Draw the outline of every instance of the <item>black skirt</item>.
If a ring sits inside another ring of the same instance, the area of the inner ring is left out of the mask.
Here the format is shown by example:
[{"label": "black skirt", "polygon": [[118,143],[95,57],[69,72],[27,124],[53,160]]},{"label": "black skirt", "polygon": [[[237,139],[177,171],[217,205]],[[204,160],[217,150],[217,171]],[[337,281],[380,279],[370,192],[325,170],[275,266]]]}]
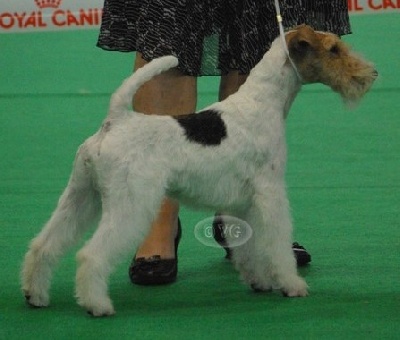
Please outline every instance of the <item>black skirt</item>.
[{"label": "black skirt", "polygon": [[[274,0],[105,0],[101,27],[97,46],[106,50],[127,52],[136,51],[142,53],[143,58],[148,61],[164,55],[176,55],[179,60],[179,68],[184,74],[193,76],[226,74],[229,70],[236,69],[242,74],[247,74],[263,56],[279,33]],[[284,25],[286,29],[305,23],[317,30],[327,31],[341,35],[350,33],[350,28],[347,5],[347,0],[279,0]]]}]

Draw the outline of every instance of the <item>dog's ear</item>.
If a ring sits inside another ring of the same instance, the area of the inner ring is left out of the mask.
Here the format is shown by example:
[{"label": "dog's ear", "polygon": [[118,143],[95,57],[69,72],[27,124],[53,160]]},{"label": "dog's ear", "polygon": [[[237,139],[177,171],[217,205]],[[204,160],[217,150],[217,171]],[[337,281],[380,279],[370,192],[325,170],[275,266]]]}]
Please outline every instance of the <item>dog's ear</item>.
[{"label": "dog's ear", "polygon": [[303,39],[293,39],[289,47],[289,51],[298,54],[303,54],[307,52],[310,46],[309,42],[307,40]]},{"label": "dog's ear", "polygon": [[312,50],[312,39],[314,35],[314,31],[308,26],[303,25],[297,28],[294,32],[290,33],[287,37],[287,43],[290,55],[295,59],[301,58],[307,54]]},{"label": "dog's ear", "polygon": [[288,47],[290,56],[294,58],[295,59],[299,59],[303,57],[308,54],[311,49],[311,45],[310,41],[303,37],[298,35],[289,40]]}]

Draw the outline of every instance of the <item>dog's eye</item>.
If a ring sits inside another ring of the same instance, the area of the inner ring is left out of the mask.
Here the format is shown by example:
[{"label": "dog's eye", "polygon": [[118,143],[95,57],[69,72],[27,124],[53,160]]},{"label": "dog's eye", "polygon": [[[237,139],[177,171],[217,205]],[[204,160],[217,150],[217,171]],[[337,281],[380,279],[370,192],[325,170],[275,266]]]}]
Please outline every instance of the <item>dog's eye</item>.
[{"label": "dog's eye", "polygon": [[337,55],[338,55],[340,50],[338,46],[337,45],[333,45],[330,50],[330,53]]}]

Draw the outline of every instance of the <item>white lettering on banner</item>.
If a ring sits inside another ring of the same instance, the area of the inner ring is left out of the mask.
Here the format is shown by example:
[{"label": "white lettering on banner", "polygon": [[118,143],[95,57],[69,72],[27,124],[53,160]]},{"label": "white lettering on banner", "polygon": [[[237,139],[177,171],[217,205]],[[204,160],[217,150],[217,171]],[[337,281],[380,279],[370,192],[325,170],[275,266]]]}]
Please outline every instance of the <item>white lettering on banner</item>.
[{"label": "white lettering on banner", "polygon": [[348,6],[350,14],[377,13],[387,13],[392,12],[400,13],[400,0],[348,0]]},{"label": "white lettering on banner", "polygon": [[[43,31],[74,29],[97,29],[101,22],[102,10],[104,0],[86,0],[82,1],[70,0],[12,0],[10,1],[1,1],[0,6],[0,33]],[[400,0],[348,0],[349,14],[400,13]]]},{"label": "white lettering on banner", "polygon": [[[65,3],[70,2],[70,6],[67,5],[61,6],[62,0],[31,0],[31,5],[27,5],[26,0],[13,9],[3,11],[0,9],[0,33],[15,32],[28,32],[35,31],[67,29],[88,28],[98,27],[101,23],[102,9],[102,1],[85,1],[84,5],[80,4],[77,7],[76,1],[65,1]],[[19,2],[14,0],[14,6]],[[90,6],[90,2],[95,6]]]}]

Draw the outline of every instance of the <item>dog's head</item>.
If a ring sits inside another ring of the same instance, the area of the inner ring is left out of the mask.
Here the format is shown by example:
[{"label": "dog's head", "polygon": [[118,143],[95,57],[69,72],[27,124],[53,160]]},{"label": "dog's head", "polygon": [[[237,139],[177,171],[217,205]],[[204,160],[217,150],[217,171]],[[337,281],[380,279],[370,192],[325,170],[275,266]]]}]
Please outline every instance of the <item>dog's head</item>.
[{"label": "dog's head", "polygon": [[335,91],[339,93],[346,102],[357,103],[370,88],[377,77],[377,72],[371,63],[351,52],[350,48],[336,35],[330,33],[315,31],[310,27],[306,25],[301,25],[286,34],[285,38],[289,50],[289,54],[296,67],[298,72],[304,83],[315,83],[319,82],[329,86]]}]

